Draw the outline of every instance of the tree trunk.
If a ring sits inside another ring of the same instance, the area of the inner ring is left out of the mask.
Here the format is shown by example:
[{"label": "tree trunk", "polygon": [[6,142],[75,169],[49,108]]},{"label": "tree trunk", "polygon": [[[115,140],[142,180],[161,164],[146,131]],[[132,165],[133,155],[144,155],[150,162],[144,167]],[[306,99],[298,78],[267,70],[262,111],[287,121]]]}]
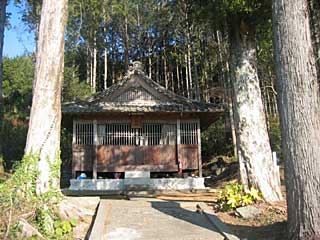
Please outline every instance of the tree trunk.
[{"label": "tree trunk", "polygon": [[179,63],[179,62],[180,61],[176,60],[176,73],[177,79],[176,77],[177,81],[177,93],[180,94],[181,94],[180,79]]},{"label": "tree trunk", "polygon": [[151,78],[152,78],[152,54],[151,41],[149,31],[147,34],[148,39],[150,43],[149,42],[148,53],[148,77]]},{"label": "tree trunk", "polygon": [[193,47],[192,49],[192,53],[194,69],[194,77],[195,75],[194,79],[195,93],[195,99],[199,101],[200,99],[200,91],[199,78],[197,66],[197,62],[194,52]]},{"label": "tree trunk", "polygon": [[189,55],[185,54],[185,72],[186,80],[185,78],[186,86],[186,94],[188,95],[186,95],[189,99],[190,95],[189,84],[189,78],[188,63],[188,56]]},{"label": "tree trunk", "polygon": [[168,74],[167,63],[166,48],[166,44],[164,38],[165,40],[165,36],[164,35],[163,42],[163,57],[164,73],[164,84],[166,89],[168,89]]},{"label": "tree trunk", "polygon": [[97,89],[96,85],[97,79],[97,46],[96,31],[94,31],[94,40],[93,57],[93,65],[92,72],[93,70],[92,77],[92,92],[95,93]]},{"label": "tree trunk", "polygon": [[160,75],[159,71],[159,67],[160,69],[159,64],[159,56],[157,53],[156,60],[156,82],[160,83],[160,80],[159,73]]},{"label": "tree trunk", "polygon": [[[103,9],[103,13],[105,17],[104,18],[104,26],[103,30],[104,34],[104,80],[103,82],[104,90],[107,89],[108,70],[108,58],[107,41],[107,23],[107,17],[105,9],[105,5],[103,5]],[[103,2],[101,3],[103,4]]]},{"label": "tree trunk", "polygon": [[107,84],[108,68],[108,61],[107,48],[105,48],[104,51],[104,90],[107,89]]},{"label": "tree trunk", "polygon": [[86,44],[86,81],[88,85],[89,83],[91,87],[91,54],[89,42],[87,39]]},{"label": "tree trunk", "polygon": [[247,188],[252,186],[260,190],[265,200],[269,202],[277,201],[282,199],[280,188],[280,180],[276,178],[278,168],[276,164],[273,160],[267,129],[266,122],[261,95],[256,67],[256,53],[253,27],[247,24],[244,19],[236,19],[231,24],[229,28],[231,63],[231,74],[234,93],[234,104],[235,124],[237,136],[237,141],[239,153],[239,158],[241,178],[242,182]]},{"label": "tree trunk", "polygon": [[52,187],[58,187],[58,182],[60,174],[59,154],[60,142],[61,108],[61,88],[63,73],[64,47],[64,34],[67,16],[67,0],[45,0],[43,1],[39,33],[38,48],[35,72],[35,78],[36,82],[33,97],[25,154],[39,154],[39,158],[38,168],[39,172],[36,189],[38,194],[46,192]]},{"label": "tree trunk", "polygon": [[125,19],[125,39],[124,44],[125,50],[124,48],[125,52],[125,71],[127,72],[129,65],[129,41],[128,24],[128,17],[126,14]]},{"label": "tree trunk", "polygon": [[[192,74],[191,57],[191,46],[188,42],[187,49],[187,55],[188,73],[189,89],[193,89],[193,81]],[[194,93],[189,90],[189,94],[191,98],[194,98]]]},{"label": "tree trunk", "polygon": [[316,62],[312,45],[309,20],[308,0],[300,0],[292,1],[288,0],[278,1],[273,1],[273,25],[276,66],[276,73],[278,81],[278,97],[281,125],[283,155],[285,159],[285,167],[287,194],[288,222],[289,239],[296,239],[311,240],[320,239],[320,153],[319,149],[320,143],[320,101],[319,84],[317,80]]}]

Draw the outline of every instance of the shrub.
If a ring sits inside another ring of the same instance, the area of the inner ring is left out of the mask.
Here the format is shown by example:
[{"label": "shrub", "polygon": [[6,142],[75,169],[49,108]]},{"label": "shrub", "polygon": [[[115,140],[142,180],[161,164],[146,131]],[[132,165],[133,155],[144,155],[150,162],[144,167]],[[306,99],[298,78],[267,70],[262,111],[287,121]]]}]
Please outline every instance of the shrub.
[{"label": "shrub", "polygon": [[244,189],[243,185],[239,184],[228,184],[222,191],[221,189],[220,195],[218,199],[218,208],[223,211],[227,211],[232,210],[238,207],[249,205],[250,205],[260,200],[261,200],[261,195],[258,190],[252,188],[248,191],[244,190]]}]

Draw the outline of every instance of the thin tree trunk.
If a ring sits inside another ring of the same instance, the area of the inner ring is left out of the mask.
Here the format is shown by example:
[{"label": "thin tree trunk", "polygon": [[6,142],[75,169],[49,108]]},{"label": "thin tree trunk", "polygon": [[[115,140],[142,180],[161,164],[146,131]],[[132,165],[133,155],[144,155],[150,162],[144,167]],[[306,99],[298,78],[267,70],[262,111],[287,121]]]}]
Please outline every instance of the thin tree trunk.
[{"label": "thin tree trunk", "polygon": [[164,78],[165,88],[168,89],[168,74],[167,63],[166,48],[165,36],[163,36],[163,56],[164,72]]},{"label": "thin tree trunk", "polygon": [[[189,89],[193,89],[193,81],[192,74],[191,57],[191,47],[189,43],[187,46],[187,54],[188,74],[189,85]],[[191,98],[194,98],[194,94],[190,92],[190,94],[189,92]]]},{"label": "thin tree trunk", "polygon": [[172,71],[170,71],[170,75],[171,85],[171,91],[175,92],[174,76],[174,75]]},{"label": "thin tree trunk", "polygon": [[269,202],[277,201],[282,199],[280,187],[280,182],[277,178],[278,168],[276,164],[273,160],[267,129],[266,121],[264,112],[256,66],[256,57],[254,31],[253,27],[248,25],[244,19],[234,19],[229,28],[230,34],[229,33],[230,40],[231,68],[234,97],[234,109],[238,148],[240,153],[239,159],[241,170],[241,178],[242,182],[247,188],[252,186],[260,190],[265,200]]},{"label": "thin tree trunk", "polygon": [[195,93],[195,98],[196,100],[200,100],[200,90],[199,81],[198,76],[199,78],[198,72],[196,58],[194,54],[193,53],[195,51],[192,51],[193,63],[194,67],[194,74],[195,78],[194,76]]},{"label": "thin tree trunk", "polygon": [[[112,85],[114,84],[116,80],[115,77],[115,70],[116,58],[116,54],[115,50],[116,52],[115,48],[116,49],[114,40],[114,36],[113,38],[112,36],[112,61],[113,59],[112,64]],[[113,36],[113,34],[111,35]]]},{"label": "thin tree trunk", "polygon": [[176,60],[176,68],[177,82],[177,93],[180,94],[181,94],[180,78],[179,64],[178,60]]},{"label": "thin tree trunk", "polygon": [[183,56],[179,55],[179,59],[180,71],[180,78],[181,92],[183,96],[186,96],[185,89],[185,85],[183,79],[183,62],[182,57]]},{"label": "thin tree trunk", "polygon": [[94,31],[94,41],[93,58],[93,67],[92,71],[93,69],[92,80],[92,92],[95,93],[97,89],[96,87],[97,85],[97,46],[96,31]]},{"label": "thin tree trunk", "polygon": [[190,97],[189,82],[189,76],[188,65],[189,67],[188,62],[188,56],[189,55],[185,54],[185,74],[186,80],[185,78],[186,86],[186,91],[188,99]]},{"label": "thin tree trunk", "polygon": [[88,85],[89,83],[91,87],[91,53],[89,43],[89,41],[86,41],[86,79]]},{"label": "thin tree trunk", "polygon": [[149,33],[147,33],[148,38],[150,43],[148,49],[148,68],[149,66],[148,70],[149,72],[148,74],[149,78],[152,78],[152,54],[151,41]]},{"label": "thin tree trunk", "polygon": [[125,71],[129,70],[128,69],[129,63],[129,41],[128,24],[128,17],[126,13],[125,20],[125,39],[124,44],[125,42]]},{"label": "thin tree trunk", "polygon": [[107,41],[107,36],[106,38],[107,32],[107,28],[106,26],[107,22],[107,18],[105,8],[105,6],[102,1],[103,6],[104,22],[104,26],[103,30],[104,34],[104,80],[103,82],[104,90],[107,89],[108,71],[108,58]]},{"label": "thin tree trunk", "polygon": [[273,0],[273,23],[274,41],[276,65],[276,73],[278,81],[278,91],[283,153],[285,164],[286,185],[288,217],[288,239],[315,240],[320,238],[320,153],[319,149],[320,143],[320,102],[319,83],[317,80],[317,74],[315,56],[312,44],[310,26],[310,20],[307,0],[299,0],[293,1],[287,0],[279,1]]},{"label": "thin tree trunk", "polygon": [[104,89],[107,89],[107,85],[108,71],[108,55],[106,47],[104,50]]},{"label": "thin tree trunk", "polygon": [[33,98],[28,132],[25,153],[28,154],[32,153],[40,156],[38,167],[39,172],[36,189],[38,194],[46,192],[52,187],[58,187],[59,165],[60,131],[61,119],[61,88],[63,75],[64,47],[64,34],[67,16],[67,0],[45,0],[43,1],[39,34],[37,58],[35,72],[35,79],[36,81]]},{"label": "thin tree trunk", "polygon": [[[230,122],[230,127],[233,145],[233,150],[234,156],[237,160],[238,156],[238,150],[237,145],[236,134],[234,116],[234,100],[233,95],[234,97],[230,73],[229,63],[227,57],[227,49],[221,45],[220,32],[216,30],[216,35],[218,46],[219,53],[219,57],[223,67],[224,85],[223,83],[226,99],[226,100],[228,108],[228,112],[229,116],[225,118],[228,118]],[[224,56],[225,58],[222,57]]]},{"label": "thin tree trunk", "polygon": [[159,67],[160,69],[159,64],[159,57],[157,54],[156,59],[156,82],[160,83],[158,82],[160,82],[160,79],[159,74],[160,74],[159,71]]}]

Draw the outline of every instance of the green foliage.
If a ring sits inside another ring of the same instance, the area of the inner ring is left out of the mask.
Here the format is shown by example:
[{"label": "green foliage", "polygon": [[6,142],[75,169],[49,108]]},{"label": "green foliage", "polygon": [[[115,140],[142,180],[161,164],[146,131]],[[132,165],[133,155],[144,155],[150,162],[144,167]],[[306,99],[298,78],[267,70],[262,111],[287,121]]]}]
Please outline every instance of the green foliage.
[{"label": "green foliage", "polygon": [[3,90],[5,105],[5,109],[6,115],[17,118],[26,118],[29,114],[29,110],[31,106],[32,96],[32,84],[34,76],[34,64],[31,56],[22,56],[11,59],[9,58],[3,58]]},{"label": "green foliage", "polygon": [[28,126],[25,121],[14,118],[5,118],[2,124],[2,128],[0,132],[0,137],[2,140],[2,156],[4,160],[5,167],[7,171],[12,169],[13,162],[16,162],[23,157],[24,153],[24,149],[26,141]]},{"label": "green foliage", "polygon": [[38,175],[37,165],[38,161],[38,157],[35,155],[26,155],[19,164],[14,166],[15,172],[11,178],[2,184],[0,184],[0,202],[5,203],[10,203],[10,198],[14,199],[18,201],[22,199],[28,200],[29,199],[33,199],[35,195],[36,180]]},{"label": "green foliage", "polygon": [[[53,219],[57,219],[54,213],[54,209],[56,205],[60,200],[62,196],[55,188],[51,188],[47,193],[39,195],[36,194],[36,183],[39,172],[37,171],[39,158],[37,155],[30,154],[25,156],[14,168],[15,170],[11,177],[3,183],[0,183],[0,219],[9,219],[10,215],[14,220],[12,223],[11,233],[12,237],[18,229],[15,228],[16,222],[20,218],[16,217],[26,213],[35,212],[35,223],[43,234],[47,236],[54,234]],[[50,166],[51,172],[56,172],[60,162],[58,158],[55,163]],[[5,230],[5,226],[0,224],[0,239],[2,234]]]},{"label": "green foliage", "polygon": [[233,155],[232,151],[233,147],[231,138],[232,137],[227,135],[225,127],[224,119],[222,117],[212,124],[211,124],[209,128],[201,134],[202,154],[204,161],[220,155],[227,156],[225,155],[231,156]]},{"label": "green foliage", "polygon": [[56,221],[54,226],[55,228],[55,232],[58,233],[56,232],[61,232],[63,234],[69,233],[72,229],[72,226],[70,222],[65,220],[61,221]]},{"label": "green foliage", "polygon": [[248,191],[245,191],[243,185],[239,184],[228,184],[224,189],[220,191],[220,195],[218,201],[219,209],[223,211],[228,211],[236,208],[242,206],[250,205],[257,201],[261,200],[261,194],[256,189],[252,188]]},{"label": "green foliage", "polygon": [[90,86],[85,82],[79,80],[77,69],[74,67],[65,67],[64,72],[64,79],[62,93],[62,98],[64,102],[72,101],[78,98],[78,99],[82,99],[88,96],[91,92]]},{"label": "green foliage", "polygon": [[36,211],[36,223],[38,226],[38,228],[42,234],[43,233],[45,236],[49,236],[53,234],[54,233],[54,229],[53,214],[51,210],[52,209],[49,209],[47,205],[43,204],[40,209],[39,207]]},{"label": "green foliage", "polygon": [[[21,212],[29,212],[33,210],[37,204],[36,189],[36,181],[38,174],[37,167],[38,157],[34,155],[26,155],[22,160],[19,165],[15,165],[15,172],[9,179],[2,183],[0,183],[0,219],[6,220],[10,218],[10,216],[15,216],[21,214]],[[5,226],[0,224],[0,239],[2,234],[5,230]],[[14,223],[12,228],[13,234],[17,229],[14,228]]]},{"label": "green foliage", "polygon": [[274,117],[269,119],[269,134],[271,146],[272,151],[273,151],[277,152],[278,156],[278,158],[282,159],[281,137],[280,123],[278,117]]},{"label": "green foliage", "polygon": [[52,210],[52,208],[48,208],[48,207],[45,208],[41,207],[43,208],[37,210],[36,215],[36,223],[41,233],[48,237],[50,239],[65,239],[69,237],[72,232],[74,227],[76,227],[78,223],[76,219],[66,220],[62,220],[57,217]]}]

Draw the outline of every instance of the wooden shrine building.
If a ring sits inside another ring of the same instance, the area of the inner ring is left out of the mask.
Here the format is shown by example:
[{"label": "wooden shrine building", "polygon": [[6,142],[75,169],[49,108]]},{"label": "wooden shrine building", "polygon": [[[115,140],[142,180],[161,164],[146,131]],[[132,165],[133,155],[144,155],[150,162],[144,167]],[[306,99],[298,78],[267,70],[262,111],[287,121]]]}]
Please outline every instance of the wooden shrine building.
[{"label": "wooden shrine building", "polygon": [[88,98],[84,101],[77,101],[64,104],[63,109],[63,117],[73,121],[72,159],[72,174],[74,178],[82,172],[92,173],[92,178],[96,179],[102,173],[120,173],[128,171],[143,171],[167,173],[172,172],[182,172],[195,173],[201,175],[201,146],[200,129],[201,125],[207,126],[215,120],[223,111],[222,106],[213,104],[196,101],[180,96],[166,89],[146,76],[142,69],[141,63],[135,61],[124,78],[104,91]]}]

